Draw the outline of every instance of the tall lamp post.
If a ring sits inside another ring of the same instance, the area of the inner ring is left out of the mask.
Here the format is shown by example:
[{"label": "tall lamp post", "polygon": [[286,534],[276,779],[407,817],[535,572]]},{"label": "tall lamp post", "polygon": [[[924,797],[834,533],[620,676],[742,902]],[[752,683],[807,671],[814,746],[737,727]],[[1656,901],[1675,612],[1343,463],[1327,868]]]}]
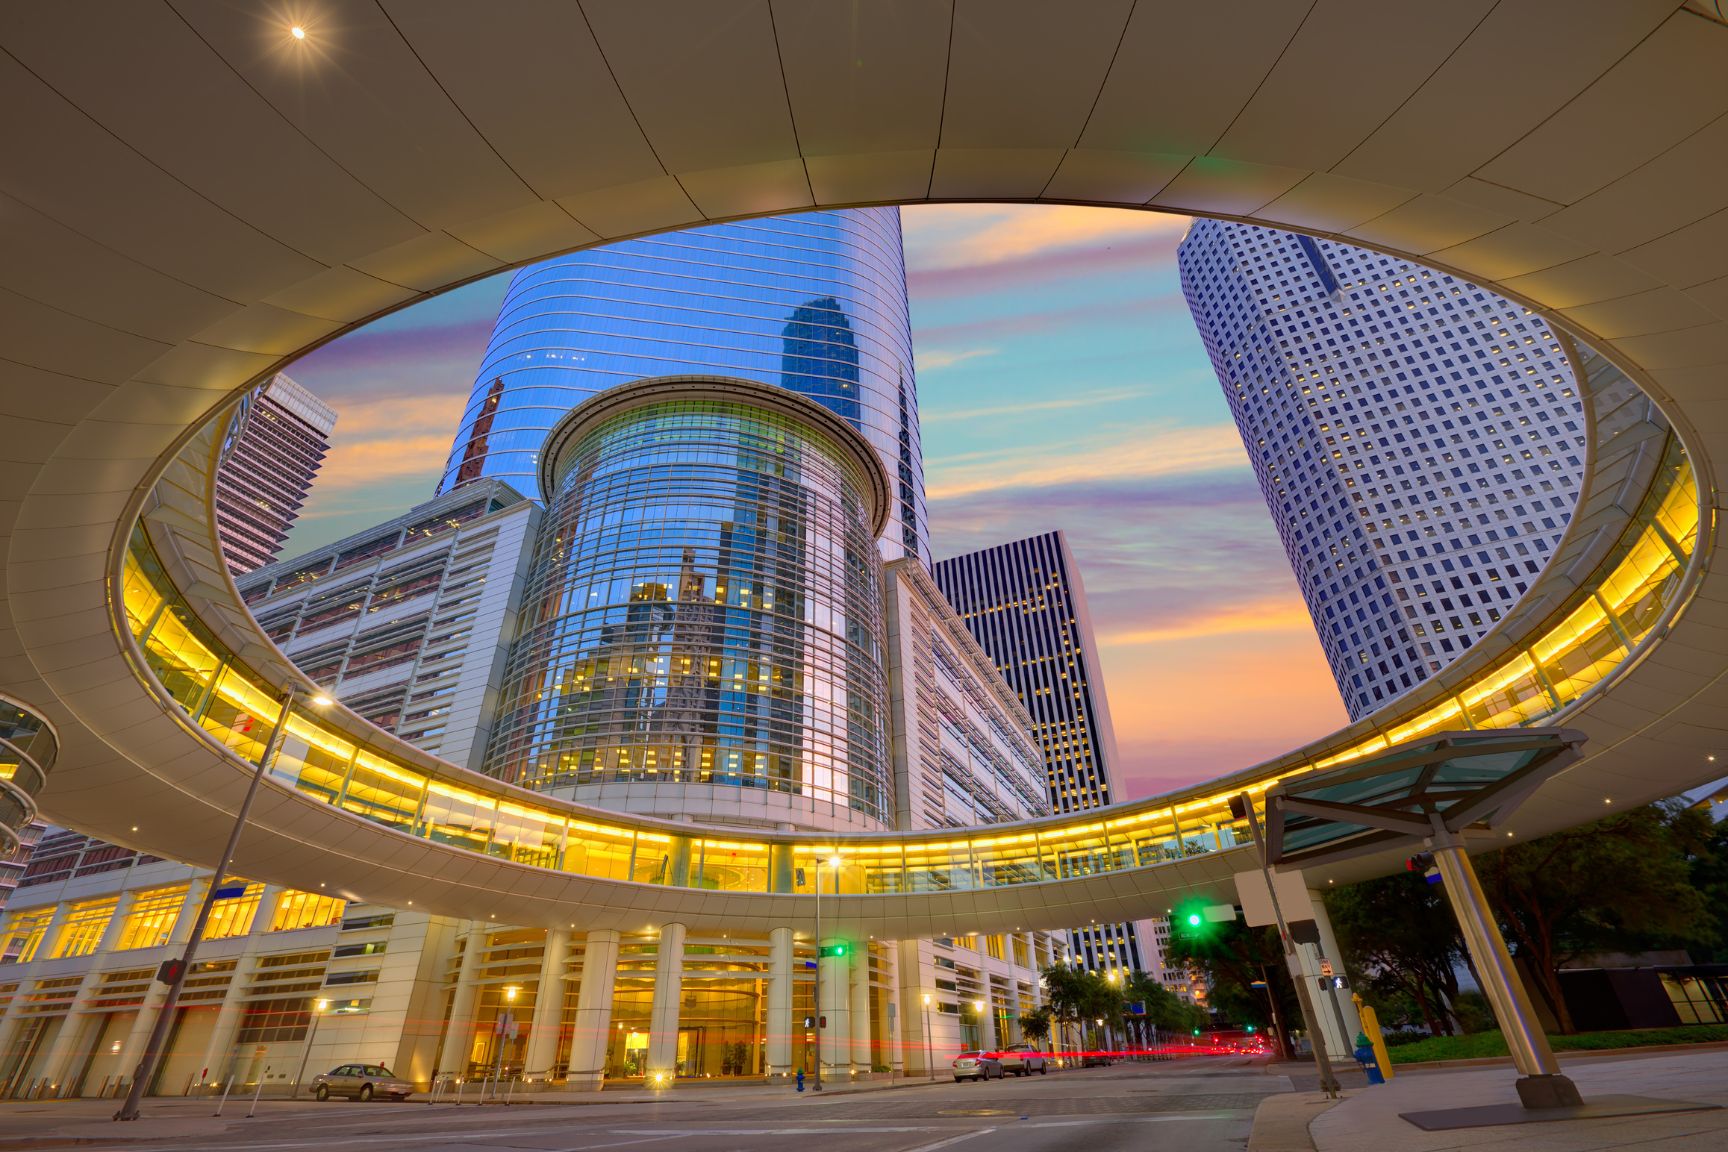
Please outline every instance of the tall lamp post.
[{"label": "tall lamp post", "polygon": [[330,1003],[329,999],[319,998],[314,1003],[307,1040],[303,1053],[302,1061],[294,1081],[290,1098],[297,1098],[315,1039],[318,1024],[322,1014],[328,1009]]},{"label": "tall lamp post", "polygon": [[933,1036],[930,1029],[930,1018],[931,994],[925,993],[922,998],[924,1017],[924,1029],[926,1041],[926,1062],[929,1079],[934,1081],[936,1077],[933,1055]]},{"label": "tall lamp post", "polygon": [[822,1038],[824,1019],[821,991],[821,962],[824,957],[824,948],[822,940],[820,906],[821,888],[821,870],[824,863],[828,864],[835,876],[836,894],[838,896],[840,859],[836,854],[826,861],[817,861],[815,875],[815,943],[817,953],[813,1000],[816,1036],[813,1091],[822,1092]]},{"label": "tall lamp post", "polygon": [[[298,683],[289,683],[279,694],[280,709],[234,821],[225,849],[215,869],[180,960],[165,962],[157,975],[168,987],[122,1107],[114,1115],[115,1120],[135,1120],[139,1118],[142,1097],[156,1070],[186,977],[229,869],[261,780],[275,762],[293,705],[303,688]],[[329,696],[315,690],[308,701],[315,706],[324,707],[333,702]]]}]

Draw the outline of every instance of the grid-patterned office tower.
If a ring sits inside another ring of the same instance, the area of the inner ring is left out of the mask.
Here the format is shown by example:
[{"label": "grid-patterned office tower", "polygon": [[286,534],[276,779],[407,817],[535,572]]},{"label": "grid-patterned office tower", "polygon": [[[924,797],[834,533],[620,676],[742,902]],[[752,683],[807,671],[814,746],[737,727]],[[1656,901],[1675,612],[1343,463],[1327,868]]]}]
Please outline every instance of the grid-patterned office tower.
[{"label": "grid-patterned office tower", "polygon": [[890,521],[880,540],[884,560],[910,554],[929,563],[924,486],[899,209],[890,207],[810,213],[709,226],[607,245],[530,266],[516,273],[505,295],[439,486],[440,493],[483,476],[501,478],[525,493],[537,494],[537,458],[547,434],[565,413],[596,392],[635,379],[684,374],[738,377],[779,385],[814,399],[852,424],[874,447],[893,483]]},{"label": "grid-patterned office tower", "polygon": [[271,563],[281,550],[328,449],[337,414],[310,392],[280,372],[245,398],[229,429],[216,482],[216,512],[219,537],[231,572],[239,576]]},{"label": "grid-patterned office tower", "polygon": [[[1113,776],[1117,752],[1083,585],[1063,532],[1056,531],[937,562],[933,570],[937,585],[1031,714],[1034,735],[1043,748],[1050,805],[1059,813],[1091,809],[1115,802]],[[1072,956],[1088,969],[1105,973],[1121,969],[1143,969],[1148,956],[1137,924],[1107,924],[1077,928],[1070,933]]]},{"label": "grid-patterned office tower", "polygon": [[1564,531],[1578,494],[1587,436],[1572,364],[1555,332],[1520,306],[1452,276],[1351,246],[1252,226],[1205,220],[1195,222],[1178,250],[1184,291],[1295,573],[1350,716],[1358,719],[1415,686],[1490,630],[1539,572]]}]

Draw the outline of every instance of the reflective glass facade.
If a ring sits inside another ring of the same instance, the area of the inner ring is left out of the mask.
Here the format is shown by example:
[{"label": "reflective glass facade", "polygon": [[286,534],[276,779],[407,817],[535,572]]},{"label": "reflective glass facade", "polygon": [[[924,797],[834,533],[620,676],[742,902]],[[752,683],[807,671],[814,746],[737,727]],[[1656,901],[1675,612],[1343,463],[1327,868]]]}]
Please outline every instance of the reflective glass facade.
[{"label": "reflective glass facade", "polygon": [[[697,795],[690,784],[752,789],[750,813],[806,825],[889,824],[893,805],[887,746],[880,573],[873,532],[881,483],[870,484],[868,445],[845,449],[830,432],[850,432],[838,422],[798,420],[788,410],[819,411],[786,398],[777,411],[715,387],[703,399],[669,397],[607,413],[576,433],[556,432],[547,479],[548,510],[529,577],[486,767],[489,773],[534,789],[660,815],[736,816],[736,798]],[[586,407],[569,419],[586,424]]]},{"label": "reflective glass facade", "polygon": [[881,549],[886,559],[912,554],[929,564],[920,441],[900,220],[897,208],[871,208],[744,221],[627,241],[533,265],[516,274],[506,294],[438,491],[488,476],[504,479],[523,492],[535,492],[538,455],[550,429],[574,406],[596,392],[634,379],[679,374],[720,374],[780,385],[812,398],[854,425],[874,447],[893,482],[894,498]]}]

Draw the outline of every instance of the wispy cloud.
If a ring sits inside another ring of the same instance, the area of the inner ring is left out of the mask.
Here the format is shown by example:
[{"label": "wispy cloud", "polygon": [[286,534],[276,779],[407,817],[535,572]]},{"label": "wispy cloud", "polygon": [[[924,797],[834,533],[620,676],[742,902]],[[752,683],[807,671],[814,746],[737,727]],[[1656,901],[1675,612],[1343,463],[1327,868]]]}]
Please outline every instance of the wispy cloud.
[{"label": "wispy cloud", "polygon": [[1140,397],[1143,391],[1138,388],[1121,388],[1080,393],[1051,399],[951,409],[932,409],[920,413],[920,424],[927,426],[933,423],[991,418],[1009,417],[1106,405]]},{"label": "wispy cloud", "polygon": [[1121,479],[1210,471],[1242,466],[1245,460],[1239,436],[1233,425],[1139,429],[1061,443],[1039,445],[1033,451],[1021,445],[951,457],[926,471],[927,496],[931,503],[989,492],[1079,484],[1102,479]]},{"label": "wispy cloud", "polygon": [[1092,275],[1119,269],[1147,268],[1171,261],[1187,221],[1183,217],[1095,208],[981,205],[935,206],[904,217],[908,236],[909,288],[917,298],[932,299],[1001,292],[1037,285],[1054,279]]},{"label": "wispy cloud", "polygon": [[1099,644],[1112,646],[1164,644],[1174,641],[1241,633],[1290,632],[1307,635],[1312,633],[1312,619],[1301,602],[1280,598],[1250,604],[1226,606],[1214,612],[1158,627],[1144,628],[1127,628],[1104,631],[1097,638]]},{"label": "wispy cloud", "polygon": [[915,350],[915,360],[917,371],[922,374],[946,368],[969,360],[996,355],[998,350],[994,348],[983,347],[977,348],[950,350]]}]

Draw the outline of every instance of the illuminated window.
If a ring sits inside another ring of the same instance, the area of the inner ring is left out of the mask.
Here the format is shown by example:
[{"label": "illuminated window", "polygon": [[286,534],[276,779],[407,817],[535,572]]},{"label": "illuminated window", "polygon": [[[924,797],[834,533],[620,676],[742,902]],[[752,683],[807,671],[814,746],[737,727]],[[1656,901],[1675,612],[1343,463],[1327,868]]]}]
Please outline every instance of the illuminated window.
[{"label": "illuminated window", "polygon": [[27,963],[34,959],[41,944],[54,910],[52,906],[13,912],[1,937],[3,944],[0,948],[0,962]]},{"label": "illuminated window", "polygon": [[345,906],[343,899],[296,891],[283,892],[277,903],[268,926],[269,932],[286,931],[331,925],[341,921]]},{"label": "illuminated window", "polygon": [[118,897],[75,903],[64,923],[64,928],[50,958],[81,957],[94,953],[100,945],[102,936],[118,905]]},{"label": "illuminated window", "polygon": [[187,886],[180,886],[155,890],[139,894],[126,917],[115,950],[120,951],[161,946],[169,941],[181,906],[187,894]]},{"label": "illuminated window", "polygon": [[[258,883],[249,883],[236,895],[216,900],[213,906],[202,937],[206,941],[244,936],[249,932],[260,903],[263,885]],[[230,881],[225,887],[239,888],[239,882]]]}]

